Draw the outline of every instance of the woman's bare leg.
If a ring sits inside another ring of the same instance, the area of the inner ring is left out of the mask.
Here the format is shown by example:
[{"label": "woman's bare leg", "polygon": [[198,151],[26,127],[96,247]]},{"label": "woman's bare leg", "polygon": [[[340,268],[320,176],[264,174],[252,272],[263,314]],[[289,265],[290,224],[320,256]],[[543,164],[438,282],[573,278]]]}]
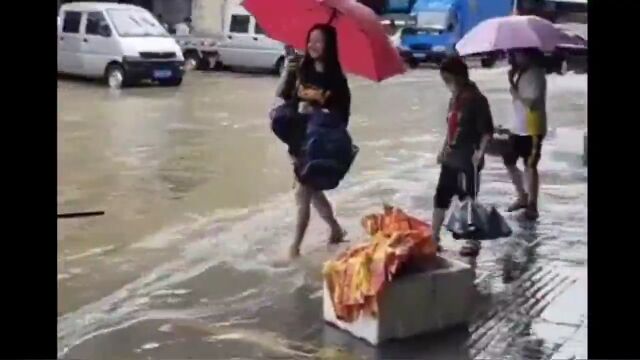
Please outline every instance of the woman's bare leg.
[{"label": "woman's bare leg", "polygon": [[507,208],[507,212],[512,212],[526,207],[528,202],[528,195],[525,189],[523,178],[523,173],[518,169],[516,165],[511,166],[507,166],[507,170],[510,177],[515,188],[517,194],[517,198],[514,203]]},{"label": "woman's bare leg", "polygon": [[311,201],[314,207],[320,216],[329,226],[331,230],[329,241],[331,243],[338,243],[343,241],[344,233],[336,218],[331,205],[325,194],[321,191],[314,191],[311,198]]},{"label": "woman's bare leg", "polygon": [[538,218],[538,205],[539,183],[539,176],[538,172],[537,167],[526,167],[525,173],[527,181],[528,193],[529,195],[527,207],[527,216],[532,220]]},{"label": "woman's bare leg", "polygon": [[300,247],[308,226],[310,217],[310,207],[313,191],[309,188],[301,184],[297,184],[295,192],[296,204],[297,208],[296,229],[294,241],[290,248],[290,258],[297,258],[300,254]]},{"label": "woman's bare leg", "polygon": [[441,229],[444,222],[447,209],[438,208],[434,208],[432,218],[432,226],[433,238],[435,242],[439,245],[441,240],[440,235]]}]

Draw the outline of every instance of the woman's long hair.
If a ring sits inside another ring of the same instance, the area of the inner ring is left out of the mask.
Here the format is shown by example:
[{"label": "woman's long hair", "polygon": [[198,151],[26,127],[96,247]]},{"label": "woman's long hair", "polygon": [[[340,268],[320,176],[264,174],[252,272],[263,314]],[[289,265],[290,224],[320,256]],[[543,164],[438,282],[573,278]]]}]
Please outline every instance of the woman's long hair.
[{"label": "woman's long hair", "polygon": [[[325,41],[323,54],[321,59],[324,65],[324,73],[329,79],[332,85],[345,80],[345,76],[339,61],[338,54],[337,33],[335,28],[328,24],[316,24],[311,28],[307,34],[307,45],[309,42],[310,36],[313,31],[318,30],[323,33]],[[299,79],[304,83],[309,73],[314,70],[314,61],[306,50],[300,66]]]}]

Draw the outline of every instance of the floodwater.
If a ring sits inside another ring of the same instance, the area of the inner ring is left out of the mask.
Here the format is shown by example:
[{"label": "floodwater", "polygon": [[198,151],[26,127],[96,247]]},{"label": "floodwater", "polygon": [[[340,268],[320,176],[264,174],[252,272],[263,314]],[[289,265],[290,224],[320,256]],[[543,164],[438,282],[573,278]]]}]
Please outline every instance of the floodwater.
[{"label": "floodwater", "polygon": [[[586,127],[586,75],[549,76],[549,132],[540,165],[541,181],[540,220],[534,224],[507,214],[515,236],[486,244],[477,262],[479,304],[476,319],[468,329],[456,329],[444,334],[395,343],[375,349],[321,322],[321,263],[339,249],[326,249],[327,230],[315,215],[302,250],[304,258],[288,267],[273,265],[285,256],[294,231],[293,177],[284,146],[270,133],[266,112],[271,104],[277,79],[262,74],[190,73],[181,88],[143,87],[114,92],[92,82],[60,80],[58,84],[58,211],[105,210],[106,216],[58,221],[58,340],[60,358],[173,358],[244,359],[267,358],[387,358],[479,359],[490,358],[586,358],[587,169],[581,166],[582,135]],[[380,209],[382,202],[393,203],[422,218],[429,219],[438,171],[434,156],[442,141],[448,95],[435,70],[416,70],[378,85],[356,77],[350,80],[353,96],[351,132],[361,151],[351,172],[337,190],[328,193],[352,243],[363,239],[359,218]],[[489,99],[496,124],[509,124],[511,109],[505,69],[473,70],[472,76]],[[489,157],[482,181],[480,201],[504,209],[511,200],[512,189],[500,160]],[[445,236],[444,246],[456,250],[459,243]]]}]

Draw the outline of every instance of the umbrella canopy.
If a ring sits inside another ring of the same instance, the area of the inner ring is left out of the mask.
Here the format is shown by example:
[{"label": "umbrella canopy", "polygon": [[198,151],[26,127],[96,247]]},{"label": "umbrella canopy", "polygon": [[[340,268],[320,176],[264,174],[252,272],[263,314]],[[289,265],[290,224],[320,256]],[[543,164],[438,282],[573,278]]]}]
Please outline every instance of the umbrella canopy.
[{"label": "umbrella canopy", "polygon": [[243,5],[256,19],[268,36],[301,50],[306,49],[306,37],[310,28],[319,23],[330,24],[336,28],[338,39],[338,49],[340,62],[345,71],[359,75],[375,81],[380,81],[404,72],[405,66],[397,51],[392,45],[385,31],[376,14],[369,8],[353,0],[244,0]]},{"label": "umbrella canopy", "polygon": [[507,50],[523,48],[535,48],[546,52],[553,51],[559,44],[581,46],[585,45],[563,31],[547,20],[534,16],[507,16],[485,20],[469,31],[456,45],[456,49],[461,56]]},{"label": "umbrella canopy", "polygon": [[565,25],[554,24],[555,27],[566,34],[567,38],[562,42],[557,45],[557,47],[573,49],[577,49],[586,50],[588,47],[588,42],[586,38],[586,30],[584,35],[572,29]]}]

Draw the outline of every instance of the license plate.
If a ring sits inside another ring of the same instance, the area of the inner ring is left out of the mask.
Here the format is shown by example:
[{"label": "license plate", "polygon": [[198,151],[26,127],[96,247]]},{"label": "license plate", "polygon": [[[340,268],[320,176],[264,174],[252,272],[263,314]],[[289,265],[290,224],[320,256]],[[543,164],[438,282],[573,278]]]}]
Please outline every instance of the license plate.
[{"label": "license plate", "polygon": [[421,59],[426,57],[426,54],[422,53],[414,53],[413,56],[414,58]]},{"label": "license plate", "polygon": [[154,78],[159,79],[163,79],[168,78],[172,76],[172,74],[171,70],[154,70],[153,74]]}]

